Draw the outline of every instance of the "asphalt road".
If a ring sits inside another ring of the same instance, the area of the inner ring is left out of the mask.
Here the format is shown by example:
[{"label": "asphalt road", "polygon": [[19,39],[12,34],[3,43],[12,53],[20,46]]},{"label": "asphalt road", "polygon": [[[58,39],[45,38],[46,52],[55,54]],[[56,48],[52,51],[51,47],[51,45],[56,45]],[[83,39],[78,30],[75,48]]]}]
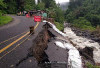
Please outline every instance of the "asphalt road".
[{"label": "asphalt road", "polygon": [[1,26],[0,29],[0,42],[1,42],[8,39],[21,33],[27,30],[29,30],[29,26],[35,25],[35,23],[33,23],[32,19],[24,17],[25,16],[12,16],[14,19],[12,22],[4,26]]},{"label": "asphalt road", "polygon": [[[10,23],[6,25],[2,26],[0,26],[0,68],[44,68],[43,66],[38,66],[38,63],[36,59],[32,56],[32,57],[28,55],[30,50],[29,50],[34,44],[33,42],[34,40],[42,29],[43,29],[42,27],[45,23],[42,22],[37,25],[37,23],[33,22],[32,18],[27,18],[23,16],[12,16],[14,20]],[[49,58],[47,59],[51,60],[49,61],[54,63],[52,63],[50,68],[66,68],[67,64],[66,62],[67,62],[68,55],[66,50],[62,49],[63,48],[58,47],[54,44],[54,40],[52,40],[52,41],[48,43],[48,47],[46,51],[45,51]],[[29,31],[29,27],[31,26],[35,26],[36,27],[35,32],[33,35],[31,35],[27,33]],[[57,35],[58,37],[59,35],[60,34],[56,34],[58,33],[54,31],[53,33]],[[60,62],[60,64],[56,64],[55,62]],[[48,67],[44,67],[46,68]]]},{"label": "asphalt road", "polygon": [[[22,59],[27,56],[28,52],[28,50],[32,45],[32,40],[35,39],[35,38],[38,34],[40,30],[41,32],[42,26],[41,22],[38,26],[34,21],[33,23],[33,21],[32,18],[27,18],[24,16],[11,16],[13,17],[13,21],[10,23],[6,25],[2,26],[0,26],[0,53],[1,51],[0,56],[0,68],[14,68],[16,67],[16,63],[17,65],[20,61]],[[33,57],[27,60],[27,64],[24,64],[26,63],[20,65],[20,66],[17,67],[19,68],[31,68],[33,67],[38,68],[36,67],[35,67],[37,63],[37,62]],[[29,31],[29,27],[31,26],[35,26],[37,25],[37,26],[35,30],[35,34],[33,35],[28,34],[27,32]]]}]

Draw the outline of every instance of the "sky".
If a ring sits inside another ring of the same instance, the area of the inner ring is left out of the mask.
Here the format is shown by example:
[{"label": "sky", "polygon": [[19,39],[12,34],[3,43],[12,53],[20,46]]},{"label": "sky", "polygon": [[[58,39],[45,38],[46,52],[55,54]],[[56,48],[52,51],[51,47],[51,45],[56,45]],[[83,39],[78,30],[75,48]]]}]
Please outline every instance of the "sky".
[{"label": "sky", "polygon": [[55,0],[57,4],[58,3],[67,2],[69,2],[69,0]]},{"label": "sky", "polygon": [[[69,2],[69,0],[55,0],[57,4],[58,3]],[[37,5],[37,0],[35,0],[36,2]]]}]

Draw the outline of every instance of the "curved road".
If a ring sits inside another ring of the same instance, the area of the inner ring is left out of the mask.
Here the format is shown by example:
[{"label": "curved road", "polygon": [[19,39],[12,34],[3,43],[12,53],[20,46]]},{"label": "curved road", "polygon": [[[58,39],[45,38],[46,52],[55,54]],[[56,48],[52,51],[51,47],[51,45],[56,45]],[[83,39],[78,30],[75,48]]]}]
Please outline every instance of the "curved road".
[{"label": "curved road", "polygon": [[[13,17],[13,21],[10,23],[6,25],[2,26],[0,26],[0,68],[14,68],[16,67],[16,63],[17,65],[21,59],[27,56],[28,52],[28,50],[32,45],[32,40],[36,38],[35,37],[39,34],[37,33],[42,30],[42,28],[43,24],[39,23],[39,25],[35,25],[37,24],[33,22],[32,18],[27,18],[24,16],[11,16]],[[36,65],[37,63],[35,59],[33,58],[31,58],[27,60],[27,64],[30,64],[26,67],[26,65],[25,63],[20,65],[23,65],[18,67],[19,68],[32,68],[32,67],[36,66],[35,68],[37,67]],[[30,36],[31,37],[27,37],[29,36],[29,33],[26,33],[29,31],[29,27],[31,26],[37,26],[35,30],[35,34]],[[9,39],[11,40],[8,40]]]},{"label": "curved road", "polygon": [[0,42],[1,42],[12,37],[21,33],[27,30],[29,30],[29,26],[35,25],[35,23],[33,23],[32,19],[24,17],[25,16],[11,16],[13,17],[13,21],[10,23],[4,26],[1,26],[0,29]]},{"label": "curved road", "polygon": [[[39,65],[38,65],[37,61],[34,57],[30,56],[30,50],[29,50],[33,45],[34,47],[34,42],[33,42],[37,36],[43,29],[44,28],[42,28],[45,23],[44,22],[38,23],[34,23],[32,20],[32,18],[27,18],[24,16],[12,16],[14,20],[10,23],[6,25],[0,27],[0,68],[44,68],[43,66]],[[68,55],[67,54],[67,50],[61,48],[56,46],[54,43],[54,41],[58,41],[57,40],[56,38],[55,40],[53,40],[48,43],[48,47],[45,51],[48,56],[49,61],[52,62],[51,65],[52,68],[67,68],[67,63],[64,62],[67,62]],[[28,31],[29,31],[29,27],[31,26],[35,26],[36,30],[35,28],[35,33],[32,35],[30,35]],[[58,36],[60,35],[52,29],[51,32],[57,35]],[[56,62],[61,62],[61,64],[59,63],[57,64]],[[10,39],[10,40],[7,39],[11,38]],[[44,67],[47,68],[49,67]]]}]

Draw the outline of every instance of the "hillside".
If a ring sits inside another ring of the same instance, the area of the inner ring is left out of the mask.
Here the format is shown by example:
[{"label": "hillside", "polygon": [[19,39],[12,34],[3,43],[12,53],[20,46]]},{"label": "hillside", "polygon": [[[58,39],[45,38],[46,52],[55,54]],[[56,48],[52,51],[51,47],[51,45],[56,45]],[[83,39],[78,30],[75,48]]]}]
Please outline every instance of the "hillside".
[{"label": "hillside", "polygon": [[70,4],[67,11],[66,12],[66,18],[67,22],[69,22],[73,24],[75,26],[79,28],[90,30],[94,30],[97,26],[100,26],[100,1],[98,0],[76,0],[78,1],[74,0],[75,1],[71,0],[69,4]]}]

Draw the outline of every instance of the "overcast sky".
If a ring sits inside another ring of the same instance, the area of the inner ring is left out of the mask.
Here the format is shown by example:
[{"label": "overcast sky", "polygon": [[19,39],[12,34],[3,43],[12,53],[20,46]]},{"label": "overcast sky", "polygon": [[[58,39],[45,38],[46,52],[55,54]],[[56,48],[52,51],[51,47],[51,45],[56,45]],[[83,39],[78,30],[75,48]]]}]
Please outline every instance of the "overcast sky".
[{"label": "overcast sky", "polygon": [[[55,0],[57,4],[58,3],[67,2],[69,2],[69,0]],[[37,5],[37,0],[35,0],[36,2]]]},{"label": "overcast sky", "polygon": [[69,0],[55,0],[57,4],[58,3],[67,2],[69,2]]}]

